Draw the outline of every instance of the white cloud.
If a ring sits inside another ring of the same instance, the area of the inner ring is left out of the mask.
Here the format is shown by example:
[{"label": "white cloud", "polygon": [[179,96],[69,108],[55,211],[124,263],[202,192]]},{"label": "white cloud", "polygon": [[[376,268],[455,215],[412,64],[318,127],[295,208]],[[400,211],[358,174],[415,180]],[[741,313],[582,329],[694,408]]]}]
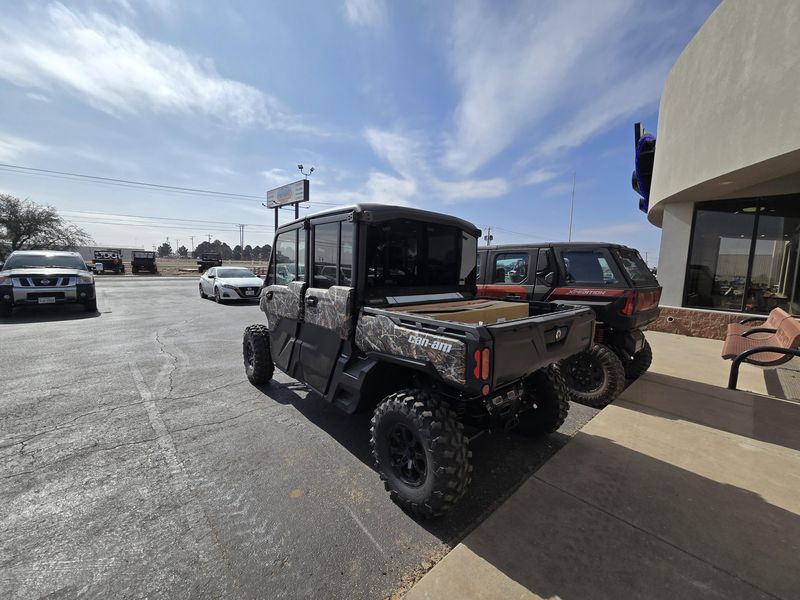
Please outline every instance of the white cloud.
[{"label": "white cloud", "polygon": [[552,185],[543,191],[544,196],[558,196],[567,194],[571,192],[573,188],[573,184],[565,182]]},{"label": "white cloud", "polygon": [[464,200],[497,198],[509,192],[509,186],[505,178],[497,177],[486,179],[468,178],[444,179],[432,170],[430,157],[432,150],[412,135],[372,128],[368,128],[363,135],[377,156],[385,160],[402,178],[405,183],[403,190],[419,189],[445,203],[453,203]]},{"label": "white cloud", "polygon": [[258,125],[276,129],[307,130],[296,118],[288,113],[275,98],[250,85],[222,77],[210,59],[190,55],[176,47],[142,37],[133,29],[98,12],[80,13],[55,2],[43,12],[31,11],[29,21],[6,20],[0,24],[0,77],[18,86],[48,92],[62,88],[97,109],[116,116],[147,112],[209,117],[222,123],[240,126]]},{"label": "white cloud", "polygon": [[353,25],[358,26],[372,27],[382,25],[386,19],[386,5],[384,0],[345,0],[344,5],[345,15],[348,22]]},{"label": "white cloud", "polygon": [[0,131],[0,162],[11,163],[17,161],[26,155],[31,153],[47,151],[47,147],[31,140],[5,134]]},{"label": "white cloud", "polygon": [[521,185],[529,186],[532,185],[538,185],[546,182],[558,176],[558,172],[547,169],[541,169],[534,171],[522,178]]},{"label": "white cloud", "polygon": [[39,93],[29,92],[25,95],[32,100],[39,102],[48,103],[52,102],[49,97]]},{"label": "white cloud", "polygon": [[[457,4],[447,48],[460,98],[454,114],[454,131],[449,138],[442,164],[465,174],[472,173],[507,149],[522,134],[545,140],[542,151],[534,142],[534,152],[551,152],[581,143],[589,136],[600,132],[616,121],[657,100],[666,71],[661,63],[654,65],[651,57],[631,53],[630,37],[645,30],[641,25],[647,18],[632,0],[608,0],[601,2],[570,0],[555,2],[520,0],[514,4],[474,1]],[[567,121],[567,127],[552,126]]]},{"label": "white cloud", "polygon": [[270,187],[277,187],[294,181],[297,179],[292,179],[292,175],[286,170],[278,168],[274,168],[269,170],[260,172]]}]

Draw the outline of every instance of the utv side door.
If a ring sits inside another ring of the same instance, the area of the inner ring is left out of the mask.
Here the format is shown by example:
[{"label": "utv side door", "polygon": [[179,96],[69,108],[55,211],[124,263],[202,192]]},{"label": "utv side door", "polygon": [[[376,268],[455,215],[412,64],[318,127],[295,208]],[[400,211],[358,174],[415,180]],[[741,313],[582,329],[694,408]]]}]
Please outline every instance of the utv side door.
[{"label": "utv side door", "polygon": [[307,232],[301,226],[281,233],[275,238],[266,286],[262,293],[261,306],[266,315],[270,338],[270,344],[273,361],[277,367],[291,376],[294,376],[292,358],[298,335],[299,326],[301,319],[306,285],[306,242]]},{"label": "utv side door", "polygon": [[349,215],[338,215],[311,220],[308,287],[304,294],[304,305],[299,337],[299,357],[296,376],[320,394],[325,395],[340,356],[349,355],[354,324],[353,312],[355,289],[355,271],[353,263],[354,251],[354,223],[348,220]]},{"label": "utv side door", "polygon": [[484,285],[481,290],[481,295],[490,297],[516,299],[530,299],[534,291],[534,269],[536,264],[537,248],[520,248],[518,249],[502,249],[491,251],[485,255],[485,263],[482,267]]}]

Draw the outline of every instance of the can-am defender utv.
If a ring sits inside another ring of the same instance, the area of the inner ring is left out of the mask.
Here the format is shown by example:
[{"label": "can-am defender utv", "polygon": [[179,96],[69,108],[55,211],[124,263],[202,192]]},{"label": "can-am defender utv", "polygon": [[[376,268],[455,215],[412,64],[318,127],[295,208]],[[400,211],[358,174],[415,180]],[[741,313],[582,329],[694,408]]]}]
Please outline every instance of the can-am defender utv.
[{"label": "can-am defender utv", "polygon": [[[594,323],[592,310],[583,307],[477,298],[475,281],[478,228],[458,218],[410,208],[367,204],[329,210],[282,226],[276,231],[269,272],[260,305],[268,324],[247,326],[243,341],[244,367],[252,384],[269,382],[276,366],[346,412],[372,409],[371,446],[377,469],[394,501],[414,514],[430,518],[446,512],[463,496],[470,480],[470,455],[462,421],[482,427],[516,427],[538,435],[553,432],[564,422],[569,406],[565,387],[556,362],[590,347]],[[287,272],[296,278],[286,282]]]}]

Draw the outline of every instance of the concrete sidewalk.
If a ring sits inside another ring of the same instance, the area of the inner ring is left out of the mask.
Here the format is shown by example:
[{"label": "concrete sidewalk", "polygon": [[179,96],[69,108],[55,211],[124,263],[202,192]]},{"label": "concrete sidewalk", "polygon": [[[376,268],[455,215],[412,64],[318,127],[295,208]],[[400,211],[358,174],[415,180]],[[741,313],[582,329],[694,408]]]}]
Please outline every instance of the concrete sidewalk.
[{"label": "concrete sidewalk", "polygon": [[[491,516],[428,573],[406,596],[409,600],[459,598],[593,598],[800,598],[800,404],[674,377],[654,370],[632,385],[615,404],[605,409]],[[704,371],[708,359],[695,364],[694,370]]]}]

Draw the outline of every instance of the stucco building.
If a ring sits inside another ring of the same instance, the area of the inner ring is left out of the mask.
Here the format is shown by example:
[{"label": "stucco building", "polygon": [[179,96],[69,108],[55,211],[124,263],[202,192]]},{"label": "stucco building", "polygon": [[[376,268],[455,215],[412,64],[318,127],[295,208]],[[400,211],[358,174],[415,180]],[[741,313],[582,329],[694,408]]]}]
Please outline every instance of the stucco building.
[{"label": "stucco building", "polygon": [[661,97],[648,220],[663,229],[657,274],[663,286],[662,313],[655,329],[719,338],[728,322],[743,318],[742,313],[766,313],[777,305],[800,317],[800,0],[724,0],[685,48],[669,74]]}]

